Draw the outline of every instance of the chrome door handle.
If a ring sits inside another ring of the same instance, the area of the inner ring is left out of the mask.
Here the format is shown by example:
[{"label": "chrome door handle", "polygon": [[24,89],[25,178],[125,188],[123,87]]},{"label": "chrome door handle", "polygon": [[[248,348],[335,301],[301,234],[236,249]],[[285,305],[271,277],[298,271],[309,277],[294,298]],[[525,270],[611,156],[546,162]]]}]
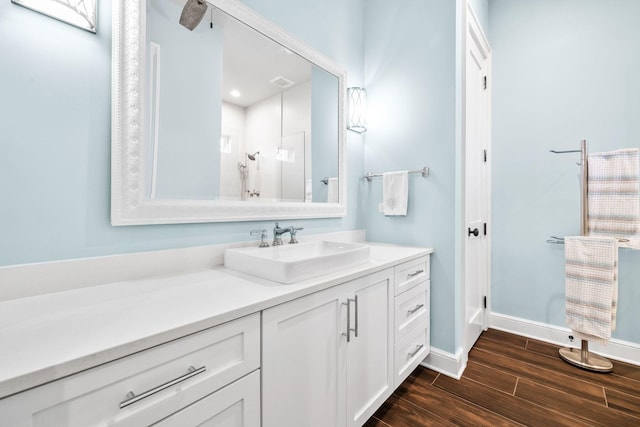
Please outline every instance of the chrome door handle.
[{"label": "chrome door handle", "polygon": [[[357,295],[353,298],[347,298],[347,301],[341,304],[347,306],[347,332],[341,334],[347,337],[347,342],[350,342],[351,338],[351,332],[354,332],[354,336],[358,338],[358,299]],[[351,301],[355,302],[355,328],[351,328]]]},{"label": "chrome door handle", "polygon": [[411,358],[415,356],[423,347],[424,349],[424,344],[420,344],[419,346],[418,344],[413,352],[409,352],[408,355]]},{"label": "chrome door handle", "polygon": [[416,307],[412,309],[408,310],[408,315],[412,314],[424,307],[424,304],[418,304],[420,305],[416,305]]},{"label": "chrome door handle", "polygon": [[342,335],[347,337],[346,338],[347,343],[351,342],[350,341],[351,325],[351,314],[350,303],[350,299],[347,299],[347,301],[342,303],[342,305],[346,305],[347,309],[347,322],[346,333],[343,332]]},{"label": "chrome door handle", "polygon": [[424,269],[419,269],[421,270],[418,270],[413,273],[408,274],[407,277],[410,278],[414,277],[424,272]]},{"label": "chrome door handle", "polygon": [[359,315],[358,295],[355,295],[353,300],[355,304],[355,324],[354,335],[357,339],[358,335],[359,327],[358,325],[359,323],[358,321]]},{"label": "chrome door handle", "polygon": [[146,391],[136,396],[132,390],[127,395],[125,400],[120,403],[119,407],[122,409],[126,407],[173,386],[206,371],[206,366],[203,366],[197,369],[191,365],[188,369],[188,373]]}]

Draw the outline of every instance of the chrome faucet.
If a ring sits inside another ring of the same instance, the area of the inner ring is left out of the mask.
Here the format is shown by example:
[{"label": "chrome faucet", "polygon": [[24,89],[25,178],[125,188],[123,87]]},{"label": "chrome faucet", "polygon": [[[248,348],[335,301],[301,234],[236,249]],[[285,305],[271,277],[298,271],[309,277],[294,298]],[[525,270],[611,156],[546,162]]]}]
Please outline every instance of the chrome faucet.
[{"label": "chrome faucet", "polygon": [[302,227],[294,227],[292,226],[284,228],[280,227],[277,221],[273,230],[273,234],[274,238],[272,244],[274,246],[282,245],[283,243],[281,236],[282,234],[289,233],[291,237],[289,244],[293,244],[298,243],[296,237],[297,231],[302,230]]},{"label": "chrome faucet", "polygon": [[273,231],[273,240],[272,245],[274,246],[278,246],[283,244],[281,236],[283,234],[292,232],[291,231],[291,227],[284,228],[280,228],[278,222],[276,222]]}]

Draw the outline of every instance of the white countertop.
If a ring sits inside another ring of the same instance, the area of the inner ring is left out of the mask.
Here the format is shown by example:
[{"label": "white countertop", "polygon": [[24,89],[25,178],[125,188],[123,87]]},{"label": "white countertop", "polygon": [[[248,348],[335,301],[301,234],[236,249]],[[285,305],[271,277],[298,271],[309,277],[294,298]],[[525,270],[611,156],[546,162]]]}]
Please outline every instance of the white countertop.
[{"label": "white countertop", "polygon": [[0,302],[0,398],[22,391],[160,344],[267,308],[433,252],[431,249],[372,244],[369,262],[320,277],[289,285],[272,282],[224,268],[223,266],[176,275],[120,282]]}]

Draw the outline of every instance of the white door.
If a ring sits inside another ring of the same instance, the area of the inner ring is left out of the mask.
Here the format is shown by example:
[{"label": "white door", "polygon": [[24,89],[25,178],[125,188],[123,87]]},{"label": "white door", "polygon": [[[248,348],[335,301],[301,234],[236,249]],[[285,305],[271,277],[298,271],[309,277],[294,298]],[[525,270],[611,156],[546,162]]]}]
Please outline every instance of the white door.
[{"label": "white door", "polygon": [[347,345],[347,402],[348,426],[362,426],[392,393],[394,381],[393,355],[394,334],[393,297],[394,293],[391,270],[352,281],[349,289],[351,324],[354,330]]},{"label": "white door", "polygon": [[490,198],[489,192],[490,154],[490,48],[473,12],[469,7],[467,15],[466,52],[465,126],[465,231],[465,266],[464,279],[465,351],[468,352],[486,326],[486,299],[488,292],[489,268],[489,221]]},{"label": "white door", "polygon": [[342,286],[338,286],[263,311],[262,394],[262,427],[324,427],[329,426],[344,427],[346,420],[345,412],[346,340],[342,333],[346,332],[346,308],[343,304],[346,300]]}]

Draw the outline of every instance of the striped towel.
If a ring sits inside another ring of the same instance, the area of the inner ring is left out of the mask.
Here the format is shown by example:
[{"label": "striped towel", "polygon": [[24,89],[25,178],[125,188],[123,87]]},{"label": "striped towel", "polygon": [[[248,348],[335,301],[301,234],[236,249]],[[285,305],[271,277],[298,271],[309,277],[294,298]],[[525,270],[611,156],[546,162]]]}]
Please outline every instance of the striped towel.
[{"label": "striped towel", "polygon": [[640,149],[624,149],[610,152],[590,154],[588,158],[588,235],[604,235],[628,240],[628,242],[620,242],[621,247],[640,249]]},{"label": "striped towel", "polygon": [[565,274],[566,296],[566,314],[567,324],[575,336],[590,341],[607,344],[611,337],[611,332],[615,329],[618,291],[617,267],[618,263],[618,244],[617,239],[610,237],[575,236],[565,238]]}]

